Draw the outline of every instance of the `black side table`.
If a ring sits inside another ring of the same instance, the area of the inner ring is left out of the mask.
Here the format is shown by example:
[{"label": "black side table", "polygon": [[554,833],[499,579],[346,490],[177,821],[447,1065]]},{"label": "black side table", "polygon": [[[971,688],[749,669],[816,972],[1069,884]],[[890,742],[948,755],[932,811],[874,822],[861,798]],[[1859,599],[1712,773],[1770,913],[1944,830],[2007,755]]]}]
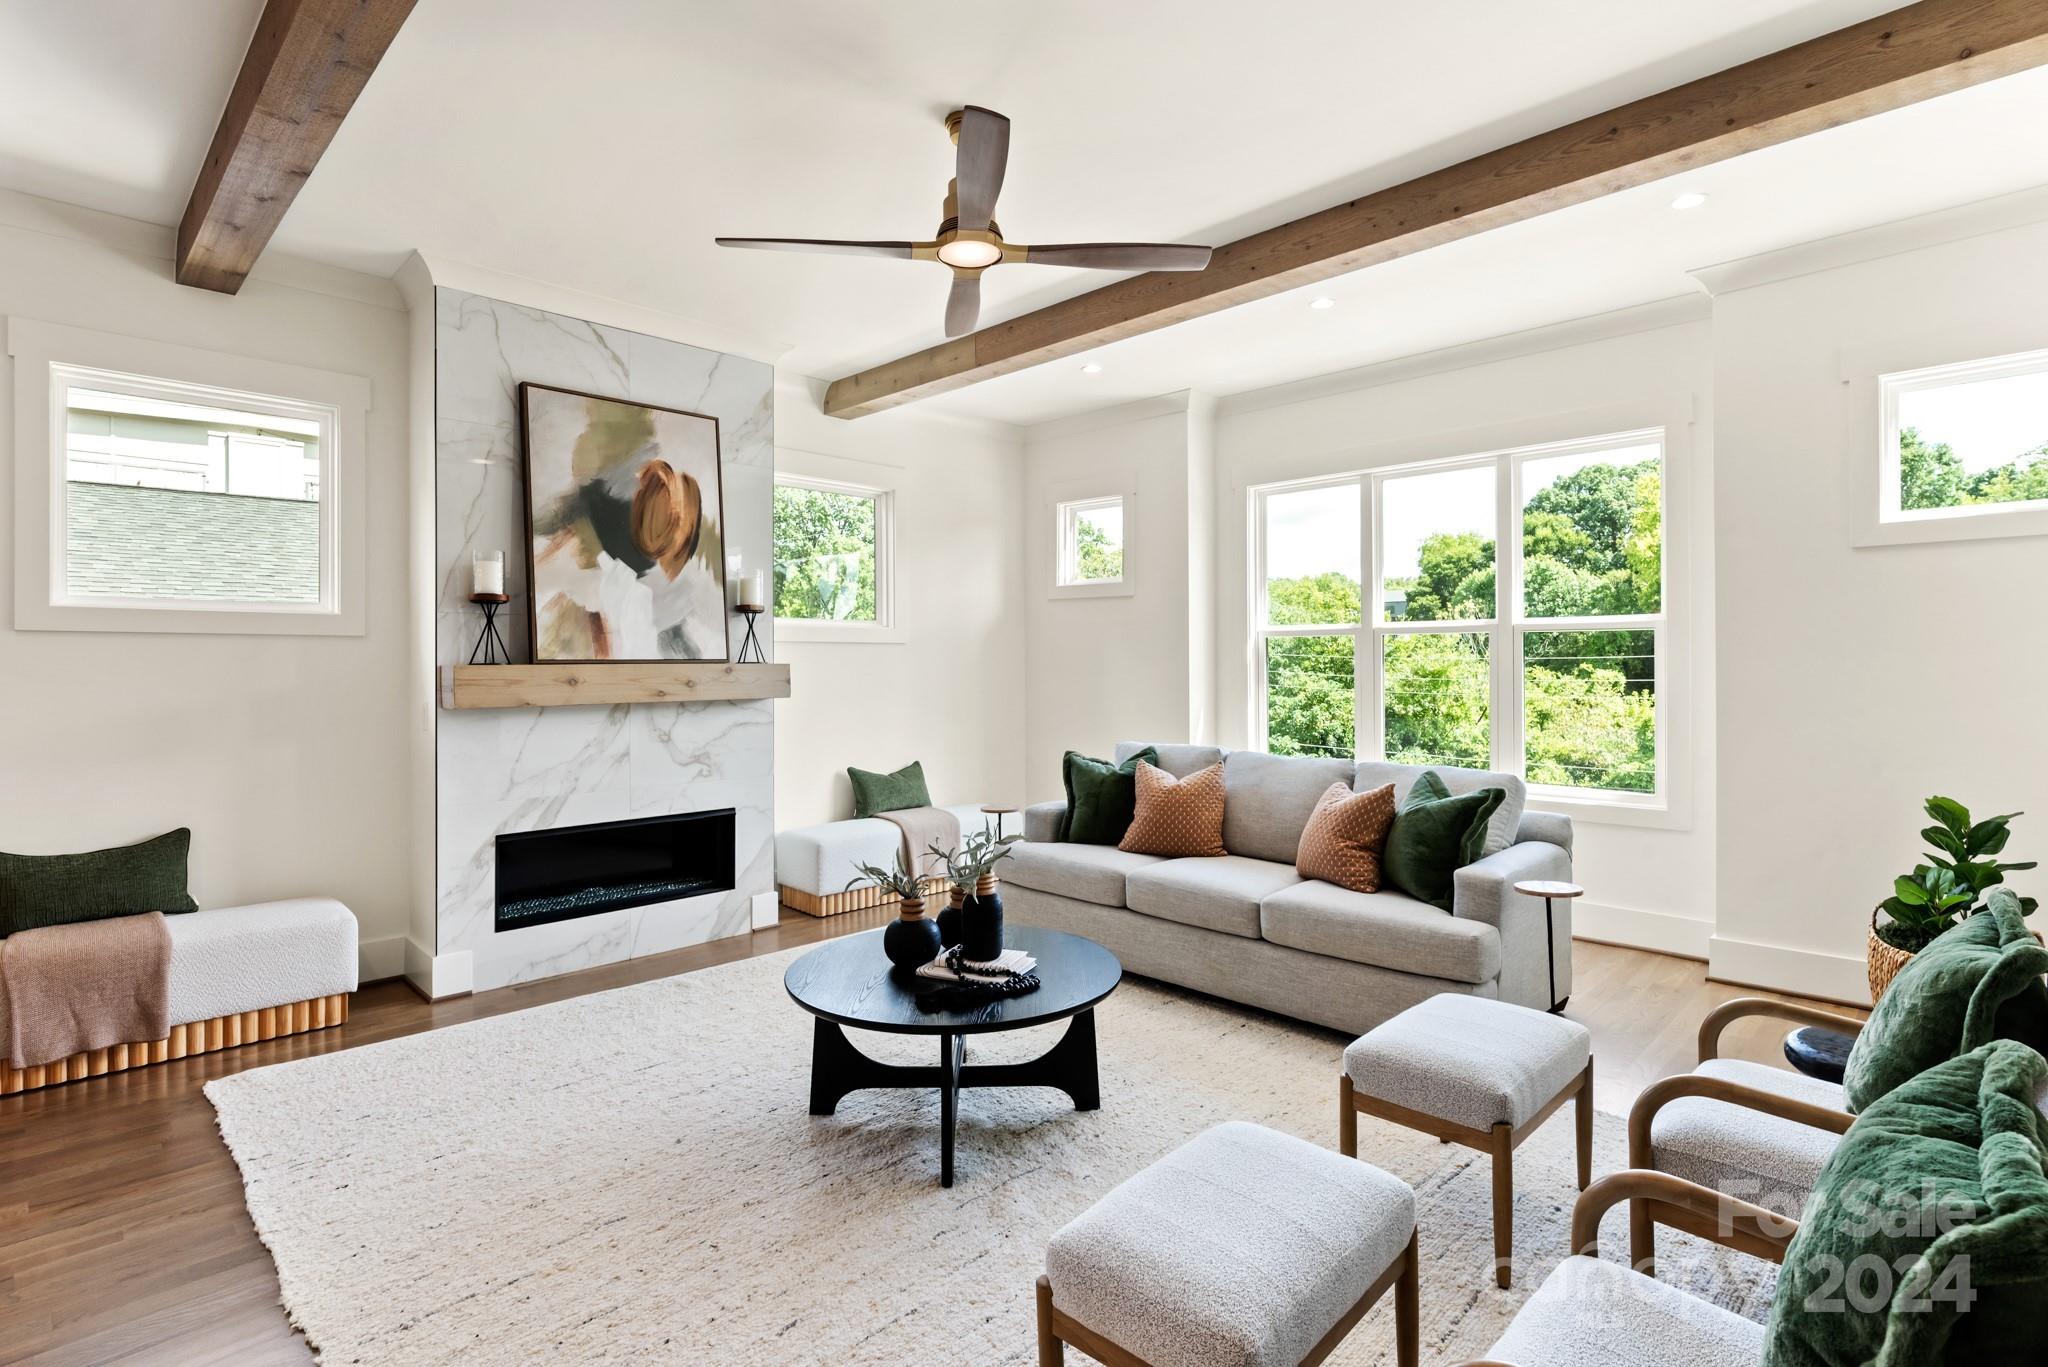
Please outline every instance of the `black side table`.
[{"label": "black side table", "polygon": [[1583,888],[1568,882],[1549,880],[1530,880],[1514,884],[1514,890],[1520,894],[1543,898],[1546,912],[1546,948],[1549,966],[1550,1006],[1546,1009],[1553,1014],[1561,1012],[1569,999],[1558,1000],[1555,976],[1554,917],[1553,900],[1571,900],[1583,895]]},{"label": "black side table", "polygon": [[1783,1049],[1788,1062],[1798,1071],[1810,1077],[1838,1084],[1843,1081],[1847,1059],[1854,1042],[1853,1037],[1818,1026],[1807,1026],[1791,1031],[1784,1040]]}]

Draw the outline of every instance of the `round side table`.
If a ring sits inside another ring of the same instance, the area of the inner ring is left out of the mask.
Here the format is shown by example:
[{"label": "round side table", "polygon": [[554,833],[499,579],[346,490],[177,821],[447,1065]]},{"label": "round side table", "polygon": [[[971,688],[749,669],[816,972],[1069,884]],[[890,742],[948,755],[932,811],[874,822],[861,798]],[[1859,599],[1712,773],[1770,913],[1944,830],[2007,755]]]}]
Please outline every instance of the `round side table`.
[{"label": "round side table", "polygon": [[996,835],[1000,837],[1005,834],[1004,827],[1005,818],[1022,810],[1016,806],[994,805],[984,805],[979,808],[984,816],[994,818]]},{"label": "round side table", "polygon": [[1854,1042],[1854,1037],[1816,1026],[1808,1026],[1793,1030],[1784,1038],[1783,1051],[1789,1063],[1802,1074],[1821,1080],[1840,1084],[1843,1080],[1847,1061]]},{"label": "round side table", "polygon": [[1553,1014],[1561,1012],[1569,999],[1559,1000],[1556,993],[1554,931],[1554,900],[1571,900],[1583,895],[1583,888],[1568,882],[1549,880],[1530,880],[1514,884],[1514,891],[1524,895],[1543,898],[1546,912],[1546,949],[1548,957],[1551,1006],[1547,1009]]}]

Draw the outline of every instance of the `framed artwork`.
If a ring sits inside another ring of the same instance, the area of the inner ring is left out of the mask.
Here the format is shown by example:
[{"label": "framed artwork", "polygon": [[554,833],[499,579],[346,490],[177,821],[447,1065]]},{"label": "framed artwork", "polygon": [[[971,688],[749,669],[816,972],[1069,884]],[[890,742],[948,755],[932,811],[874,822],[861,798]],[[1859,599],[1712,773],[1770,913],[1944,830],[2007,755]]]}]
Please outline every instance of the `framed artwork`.
[{"label": "framed artwork", "polygon": [[530,564],[529,607],[535,663],[728,659],[728,651],[718,420],[709,416],[523,382],[518,387],[522,445],[525,457]]}]

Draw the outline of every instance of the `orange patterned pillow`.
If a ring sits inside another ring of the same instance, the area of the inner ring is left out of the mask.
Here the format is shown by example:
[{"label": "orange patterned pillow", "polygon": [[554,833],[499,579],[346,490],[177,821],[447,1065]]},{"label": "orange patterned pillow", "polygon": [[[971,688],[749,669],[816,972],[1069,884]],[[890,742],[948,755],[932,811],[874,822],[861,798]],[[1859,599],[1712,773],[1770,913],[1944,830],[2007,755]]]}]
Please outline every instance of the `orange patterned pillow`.
[{"label": "orange patterned pillow", "polygon": [[1364,793],[1354,793],[1344,782],[1333,783],[1318,801],[1300,837],[1296,870],[1302,878],[1326,881],[1354,891],[1372,893],[1381,888],[1381,854],[1397,810],[1392,783]]},{"label": "orange patterned pillow", "polygon": [[1221,762],[1179,780],[1152,764],[1141,762],[1136,771],[1136,809],[1134,818],[1118,847],[1124,851],[1175,857],[1219,857],[1227,854],[1222,839],[1225,797]]}]

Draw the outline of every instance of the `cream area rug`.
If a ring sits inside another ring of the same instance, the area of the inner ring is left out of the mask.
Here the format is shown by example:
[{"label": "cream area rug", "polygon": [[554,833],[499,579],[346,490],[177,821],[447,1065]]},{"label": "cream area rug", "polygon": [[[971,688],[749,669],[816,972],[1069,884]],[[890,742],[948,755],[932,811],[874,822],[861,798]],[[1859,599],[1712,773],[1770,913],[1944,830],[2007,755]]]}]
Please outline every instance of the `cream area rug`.
[{"label": "cream area rug", "polygon": [[[1051,1090],[974,1090],[961,1094],[956,1186],[939,1187],[936,1093],[857,1091],[829,1118],[806,1114],[812,1018],[787,999],[781,980],[796,950],[226,1077],[205,1088],[245,1181],[248,1210],[275,1260],[287,1312],[329,1364],[664,1362],[763,1364],[1033,1364],[1033,1284],[1048,1236],[1118,1182],[1213,1123],[1248,1119],[1334,1148],[1342,1036],[1129,979],[1097,1011],[1103,1108],[1082,1114]],[[1567,1106],[1516,1153],[1516,1286],[1498,1291],[1491,1280],[1490,1171],[1483,1156],[1361,1117],[1360,1154],[1418,1188],[1423,1361],[1441,1364],[1481,1356],[1529,1292],[1565,1254],[1572,1185],[1572,1118]],[[1766,1313],[1772,1268],[1664,1232],[1659,1272],[1753,1318]],[[1371,1312],[1330,1361],[1344,1365],[1392,1363],[1392,1296]],[[969,1040],[969,1060],[995,1062],[1042,1052],[1064,1025]],[[933,1040],[857,1034],[855,1044],[888,1061],[936,1063]],[[1623,1122],[1599,1115],[1595,1174],[1623,1166]],[[1606,1229],[1606,1256],[1626,1258],[1621,1210]]]}]

